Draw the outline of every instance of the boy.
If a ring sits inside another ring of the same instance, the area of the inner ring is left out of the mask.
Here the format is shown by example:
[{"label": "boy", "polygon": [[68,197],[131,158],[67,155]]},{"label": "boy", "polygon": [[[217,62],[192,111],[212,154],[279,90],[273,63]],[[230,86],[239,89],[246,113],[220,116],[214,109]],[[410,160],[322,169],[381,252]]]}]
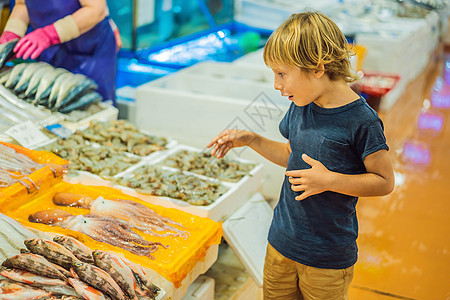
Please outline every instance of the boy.
[{"label": "boy", "polygon": [[355,207],[359,196],[379,196],[389,194],[394,188],[394,177],[381,120],[365,101],[347,85],[356,79],[351,73],[346,39],[334,22],[323,14],[315,12],[307,12],[293,15],[275,30],[268,40],[264,49],[264,61],[275,73],[274,88],[293,102],[280,124],[280,131],[289,142],[283,143],[269,140],[252,132],[236,130],[225,130],[213,139],[207,147],[214,147],[211,153],[221,159],[233,147],[249,146],[267,159],[287,169],[278,204],[275,209],[268,239],[268,245],[264,269],[264,299],[348,299],[348,289],[353,276],[353,266],[357,259],[357,248],[356,241],[358,228]]}]

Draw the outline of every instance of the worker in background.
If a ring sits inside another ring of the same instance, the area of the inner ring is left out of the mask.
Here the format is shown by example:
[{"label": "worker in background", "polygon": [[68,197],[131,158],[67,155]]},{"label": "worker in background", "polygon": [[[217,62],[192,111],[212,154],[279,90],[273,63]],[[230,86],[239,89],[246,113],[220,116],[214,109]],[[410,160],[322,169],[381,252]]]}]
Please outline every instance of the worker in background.
[{"label": "worker in background", "polygon": [[[104,100],[112,100],[115,105],[116,48],[121,40],[116,40],[109,17],[106,0],[67,0],[63,1],[53,0],[17,0],[12,10],[4,31],[0,39],[0,44],[19,38],[21,38],[14,49],[17,57],[25,59],[31,58],[46,62],[56,67],[62,67],[74,73],[81,73],[96,81],[99,87],[98,92],[103,96]],[[26,34],[28,26],[31,26],[31,32]]]}]

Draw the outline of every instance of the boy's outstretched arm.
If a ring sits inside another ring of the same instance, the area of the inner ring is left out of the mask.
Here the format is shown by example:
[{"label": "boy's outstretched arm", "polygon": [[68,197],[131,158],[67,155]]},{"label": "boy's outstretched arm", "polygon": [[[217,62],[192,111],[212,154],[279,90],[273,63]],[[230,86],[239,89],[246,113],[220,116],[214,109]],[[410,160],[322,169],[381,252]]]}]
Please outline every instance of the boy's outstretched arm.
[{"label": "boy's outstretched arm", "polygon": [[302,200],[310,196],[326,191],[331,191],[353,196],[361,197],[368,196],[380,196],[389,194],[393,190],[395,181],[393,171],[387,150],[380,150],[369,155],[364,160],[364,164],[368,173],[352,175],[338,173],[330,171],[320,162],[311,158],[304,153],[301,158],[312,167],[309,169],[287,171],[286,175],[290,177],[289,180],[292,185],[291,188],[295,191],[304,191],[301,195],[297,196],[295,200]]},{"label": "boy's outstretched arm", "polygon": [[270,161],[283,167],[287,166],[288,161],[291,150],[289,143],[284,143],[271,140],[249,131],[226,129],[209,142],[207,146],[209,148],[214,146],[211,152],[211,155],[221,158],[225,156],[227,152],[233,148],[238,147],[248,146]]}]

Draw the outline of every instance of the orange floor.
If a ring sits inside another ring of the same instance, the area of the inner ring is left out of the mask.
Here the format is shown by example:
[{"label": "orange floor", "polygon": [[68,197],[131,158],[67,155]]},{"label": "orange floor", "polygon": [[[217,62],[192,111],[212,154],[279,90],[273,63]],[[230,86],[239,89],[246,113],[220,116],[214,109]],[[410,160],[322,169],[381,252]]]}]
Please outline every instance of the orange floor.
[{"label": "orange floor", "polygon": [[[360,234],[358,239],[359,259],[355,271],[355,276],[350,289],[350,300],[395,299],[420,299],[441,300],[450,299],[450,220],[449,216],[450,202],[450,108],[444,109],[431,108],[430,114],[436,116],[434,126],[443,120],[442,131],[419,129],[417,120],[422,108],[423,99],[428,99],[438,77],[448,77],[447,86],[442,87],[450,90],[450,53],[440,49],[430,60],[429,64],[422,74],[409,84],[404,94],[388,112],[378,112],[385,123],[385,130],[396,175],[396,187],[393,193],[384,197],[361,198],[358,203],[358,214],[360,225]],[[450,92],[443,100],[450,104]],[[446,58],[449,69],[445,72]],[[405,144],[410,146],[420,148],[405,148]]]}]

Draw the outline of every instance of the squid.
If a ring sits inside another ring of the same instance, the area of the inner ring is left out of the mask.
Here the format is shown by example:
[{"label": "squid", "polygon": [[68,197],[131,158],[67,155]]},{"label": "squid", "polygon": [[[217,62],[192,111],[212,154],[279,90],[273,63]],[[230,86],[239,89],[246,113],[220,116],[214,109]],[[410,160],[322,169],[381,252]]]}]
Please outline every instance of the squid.
[{"label": "squid", "polygon": [[106,243],[129,251],[135,254],[148,257],[152,259],[156,258],[152,255],[159,247],[166,248],[168,247],[159,242],[153,242],[145,240],[138,234],[132,230],[130,226],[118,219],[90,214],[82,215],[73,215],[65,211],[57,209],[39,211],[32,214],[28,218],[30,222],[39,223],[70,229],[87,235],[97,241]]},{"label": "squid", "polygon": [[[101,197],[95,199],[82,195],[67,193],[56,193],[53,198],[53,202],[57,205],[64,206],[70,206],[86,208],[90,209],[91,214],[107,217],[120,219],[130,227],[140,230],[145,233],[163,237],[167,236],[182,237],[187,238],[189,232],[178,229],[174,226],[184,227],[182,225],[166,217],[160,215],[149,208],[141,204],[134,201],[119,199],[112,200]],[[166,233],[160,233],[164,231]]]}]

